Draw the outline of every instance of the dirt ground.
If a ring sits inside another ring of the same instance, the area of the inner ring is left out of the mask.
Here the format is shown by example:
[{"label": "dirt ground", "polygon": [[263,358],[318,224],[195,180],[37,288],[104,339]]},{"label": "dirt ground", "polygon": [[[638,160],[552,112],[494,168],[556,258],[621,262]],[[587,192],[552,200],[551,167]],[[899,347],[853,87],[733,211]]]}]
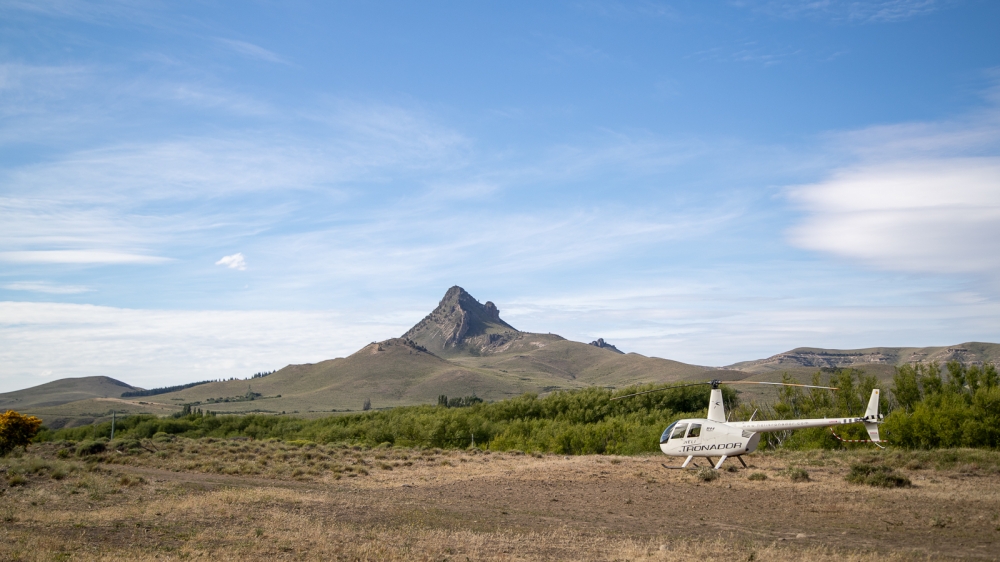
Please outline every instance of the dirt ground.
[{"label": "dirt ground", "polygon": [[[59,453],[60,445],[36,446],[21,458],[0,458],[0,560],[177,559],[416,560],[827,560],[1000,559],[1000,474],[965,463],[941,470],[916,463],[899,471],[913,482],[912,487],[888,489],[846,483],[845,476],[857,454],[821,452],[786,455],[748,455],[750,469],[719,471],[717,480],[703,481],[697,471],[666,470],[660,463],[678,464],[667,457],[560,456],[473,452],[346,448],[179,440],[128,453],[110,452],[84,457]],[[809,480],[792,481],[789,466],[804,468]]]}]

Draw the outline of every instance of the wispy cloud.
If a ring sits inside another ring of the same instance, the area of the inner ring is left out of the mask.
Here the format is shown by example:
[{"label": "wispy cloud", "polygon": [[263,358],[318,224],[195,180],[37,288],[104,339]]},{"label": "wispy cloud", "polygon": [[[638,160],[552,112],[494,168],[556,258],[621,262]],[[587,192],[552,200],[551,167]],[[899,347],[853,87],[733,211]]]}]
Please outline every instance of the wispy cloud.
[{"label": "wispy cloud", "polygon": [[2,288],[15,291],[22,291],[51,294],[60,294],[64,295],[85,293],[93,291],[90,288],[76,285],[61,285],[43,281],[20,281],[2,285]]},{"label": "wispy cloud", "polygon": [[249,42],[231,39],[219,38],[215,40],[233,51],[246,56],[267,62],[283,64],[289,64],[287,61],[275,53],[269,50]]},{"label": "wispy cloud", "polygon": [[838,21],[866,23],[895,22],[929,14],[942,8],[943,2],[936,0],[873,0],[860,2],[855,0],[738,0],[731,3],[737,6],[750,8],[773,16],[792,19],[805,18],[826,18]]},{"label": "wispy cloud", "polygon": [[18,251],[0,252],[0,260],[12,263],[31,263],[70,264],[159,264],[171,261],[170,258],[137,254],[133,254],[100,250],[45,250],[43,251]]},{"label": "wispy cloud", "polygon": [[236,269],[242,271],[246,270],[246,262],[242,253],[236,253],[236,254],[225,256],[218,260],[214,265],[221,265],[231,269]]},{"label": "wispy cloud", "polygon": [[155,25],[162,24],[162,18],[156,18],[157,13],[162,12],[163,4],[154,0],[113,0],[98,2],[83,0],[3,0],[0,4],[0,11],[18,12],[55,18],[62,18],[103,25],[117,24],[146,25]]}]

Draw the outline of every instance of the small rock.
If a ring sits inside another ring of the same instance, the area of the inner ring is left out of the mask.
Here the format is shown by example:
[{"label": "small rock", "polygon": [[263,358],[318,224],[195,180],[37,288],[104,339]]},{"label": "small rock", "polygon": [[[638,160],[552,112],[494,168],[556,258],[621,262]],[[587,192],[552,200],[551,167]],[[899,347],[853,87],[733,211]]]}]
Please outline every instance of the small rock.
[{"label": "small rock", "polygon": [[659,551],[666,551],[668,550],[668,546],[665,544],[661,544],[659,547]]},{"label": "small rock", "polygon": [[802,539],[807,538],[807,535],[803,533],[799,533],[794,537],[797,539]]}]

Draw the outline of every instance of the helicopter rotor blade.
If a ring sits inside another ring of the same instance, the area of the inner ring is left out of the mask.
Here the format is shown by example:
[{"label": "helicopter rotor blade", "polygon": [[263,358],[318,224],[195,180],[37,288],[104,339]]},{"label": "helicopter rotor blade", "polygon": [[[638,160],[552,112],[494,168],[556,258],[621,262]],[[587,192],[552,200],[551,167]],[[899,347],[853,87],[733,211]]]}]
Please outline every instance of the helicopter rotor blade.
[{"label": "helicopter rotor blade", "polygon": [[721,384],[753,384],[774,385],[798,387],[811,388],[835,390],[839,389],[836,387],[831,387],[811,385],[787,383],[757,381],[756,381],[721,381]]},{"label": "helicopter rotor blade", "polygon": [[676,385],[634,393],[612,398],[609,400],[619,400],[625,398],[657,392],[667,391],[675,389],[693,386],[706,385],[713,384],[710,382],[700,382],[696,383],[693,383],[681,385]]}]

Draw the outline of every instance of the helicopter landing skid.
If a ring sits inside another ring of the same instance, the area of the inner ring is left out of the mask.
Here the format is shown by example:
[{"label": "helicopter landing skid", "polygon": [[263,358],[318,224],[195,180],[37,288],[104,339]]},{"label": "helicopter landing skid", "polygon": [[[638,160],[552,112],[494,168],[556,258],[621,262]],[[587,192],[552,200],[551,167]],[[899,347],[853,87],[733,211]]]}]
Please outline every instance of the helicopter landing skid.
[{"label": "helicopter landing skid", "polygon": [[[668,466],[662,463],[661,462],[661,466],[666,469],[676,470],[685,469],[692,467],[697,468],[702,468],[692,460],[689,467],[684,465],[675,467]],[[742,455],[738,455],[733,458],[736,458],[744,468],[749,468],[745,461],[742,459]],[[710,457],[708,461],[713,461]]]}]

